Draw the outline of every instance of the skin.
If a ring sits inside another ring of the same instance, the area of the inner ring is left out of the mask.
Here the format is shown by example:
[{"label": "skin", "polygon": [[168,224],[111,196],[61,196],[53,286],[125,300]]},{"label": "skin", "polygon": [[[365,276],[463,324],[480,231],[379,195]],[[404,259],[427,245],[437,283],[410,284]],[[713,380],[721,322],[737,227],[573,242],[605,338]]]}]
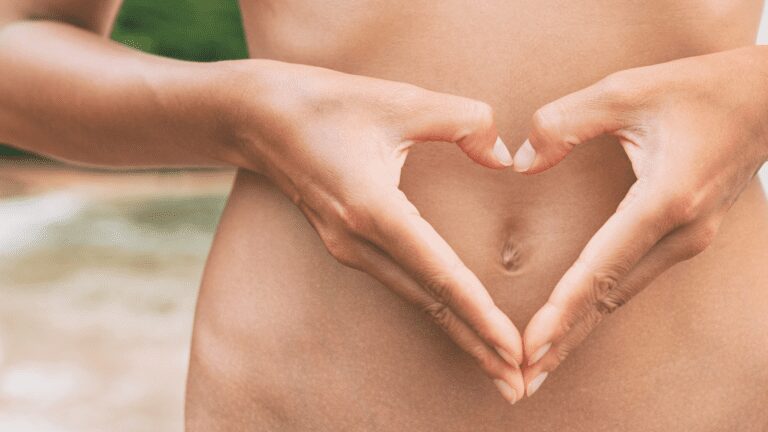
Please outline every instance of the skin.
[{"label": "skin", "polygon": [[[472,363],[421,315],[368,276],[339,266],[326,252],[302,214],[266,178],[239,172],[208,263],[198,304],[187,393],[187,418],[189,430],[526,430],[653,431],[762,430],[768,421],[761,406],[765,405],[768,281],[763,263],[768,255],[768,208],[753,172],[765,159],[765,141],[746,131],[761,131],[765,116],[762,50],[731,51],[754,42],[760,2],[567,2],[492,2],[474,10],[458,3],[411,2],[397,3],[264,1],[241,3],[252,57],[313,64],[355,74],[384,78],[485,101],[494,108],[498,129],[506,143],[533,142],[548,104],[600,82],[613,93],[636,95],[634,105],[614,104],[630,117],[644,112],[645,141],[634,135],[637,151],[629,161],[615,130],[596,128],[569,158],[547,172],[531,175],[480,170],[447,145],[414,146],[403,169],[400,189],[480,279],[498,306],[532,339],[522,338],[528,359],[549,340],[557,348],[524,370],[528,397],[509,408]],[[624,307],[598,296],[583,313],[575,301],[560,308],[559,320],[533,322],[557,285],[565,298],[582,299],[585,276],[562,279],[631,189],[655,205],[634,214],[631,198],[618,214],[628,222],[659,208],[669,223],[657,225],[658,216],[606,240],[600,233],[585,254],[594,274],[617,263],[597,259],[622,259],[639,279],[616,274],[616,279],[644,291]],[[705,208],[686,198],[689,191],[715,208],[719,197],[738,196],[706,251],[648,282],[665,267],[704,248],[713,234],[710,229],[675,238],[668,262],[652,252],[650,264],[633,265],[667,228],[701,220]],[[598,316],[606,325],[574,325],[564,340],[557,331],[572,313],[574,319]],[[558,119],[572,119],[594,107],[592,100],[578,99]],[[670,146],[656,136],[688,137],[690,144]],[[591,258],[601,244],[621,252]],[[583,124],[599,124],[605,116],[590,115]],[[634,73],[637,67],[657,64],[649,73]],[[670,61],[688,57],[686,69]],[[733,106],[739,106],[740,120],[734,121]],[[736,69],[744,85],[733,84]],[[657,185],[680,186],[668,192]]]},{"label": "skin", "polygon": [[[527,325],[524,338],[529,367],[525,372],[528,384],[557,367],[580,343],[606,315],[627,302],[663,272],[678,262],[692,258],[711,245],[727,213],[765,161],[768,144],[763,117],[768,108],[764,100],[753,95],[767,91],[764,66],[754,60],[768,55],[766,47],[751,47],[619,72],[592,86],[550,103],[536,112],[529,141],[518,151],[515,161],[517,171],[535,174],[555,166],[577,146],[601,135],[614,135],[628,156],[637,179],[614,213],[592,238],[556,286],[548,300]],[[731,79],[742,70],[761,70],[735,82]]]},{"label": "skin", "polygon": [[[425,141],[455,142],[474,162],[496,170],[510,166],[513,159],[496,132],[492,110],[487,104],[461,97],[436,93],[408,84],[345,74],[322,68],[263,60],[247,60],[204,65],[147,56],[97,37],[90,30],[109,31],[105,21],[114,19],[117,3],[89,9],[90,2],[76,2],[63,12],[49,4],[32,2],[3,10],[5,24],[0,31],[0,66],[9,76],[0,87],[4,102],[0,110],[0,141],[63,160],[107,166],[231,165],[267,176],[303,212],[331,253],[341,263],[367,272],[399,295],[426,311],[456,344],[473,357],[511,403],[525,392],[521,371],[522,347],[521,336],[506,314],[497,308],[484,286],[398,189],[401,169],[412,146]],[[70,23],[36,19],[38,10]]]},{"label": "skin", "polygon": [[[196,65],[157,59],[120,48],[71,25],[90,22],[87,13],[41,14],[55,21],[25,22],[33,8],[4,12],[7,24],[0,34],[0,63],[11,79],[1,88],[0,139],[66,159],[109,165],[231,164],[242,168],[214,245],[201,292],[191,358],[187,416],[189,430],[436,430],[543,430],[559,429],[612,430],[620,417],[623,430],[718,429],[758,430],[767,421],[755,407],[765,403],[765,342],[766,276],[759,259],[768,255],[765,198],[752,177],[765,158],[763,80],[766,55],[761,49],[728,50],[753,41],[758,2],[687,3],[678,6],[574,3],[556,6],[504,3],[487,10],[414,2],[381,10],[338,1],[328,14],[320,2],[245,3],[243,7],[252,55],[276,59]],[[412,144],[453,140],[474,161],[493,169],[504,165],[488,105],[446,93],[482,99],[495,109],[498,128],[508,143],[528,137],[538,156],[518,154],[516,168],[534,174],[557,163],[570,150],[601,134],[619,138],[593,140],[551,173],[526,178],[473,166],[446,146]],[[490,394],[478,371],[493,378],[509,402],[533,393],[542,381],[583,339],[584,343],[540,396],[510,409]],[[655,292],[600,334],[594,324],[645,286]],[[643,45],[639,54],[630,49],[588,59],[573,59],[572,51],[609,49],[618,40],[628,47]],[[726,395],[697,419],[684,399],[712,402],[713,388]],[[695,319],[699,326],[667,332],[658,323],[671,313],[682,323]],[[56,77],[78,90],[52,99],[51,71],[65,70]],[[529,362],[551,341],[551,349],[521,372],[522,346],[514,325],[525,329],[525,354]],[[708,251],[650,284],[667,266],[701,252],[720,233]],[[419,310],[428,311],[456,345],[419,317]],[[663,371],[648,364],[683,364],[690,358],[699,366]],[[707,30],[721,19],[734,25],[712,37]],[[723,367],[748,349],[753,354],[736,368]],[[589,87],[607,74],[654,62],[661,65],[622,72]],[[650,412],[647,402],[652,391],[664,404]],[[98,91],[95,75],[113,91]],[[80,110],[66,110],[75,93]],[[734,84],[734,69],[749,77]],[[545,21],[551,33],[535,31]],[[107,139],[115,145],[95,152]],[[38,127],[44,117],[52,127]]]}]

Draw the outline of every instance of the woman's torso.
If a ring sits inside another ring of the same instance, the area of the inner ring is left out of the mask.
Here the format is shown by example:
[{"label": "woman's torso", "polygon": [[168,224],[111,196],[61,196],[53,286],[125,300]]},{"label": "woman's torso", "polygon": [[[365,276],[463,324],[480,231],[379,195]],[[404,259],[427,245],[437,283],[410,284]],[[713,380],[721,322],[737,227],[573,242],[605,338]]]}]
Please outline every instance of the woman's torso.
[{"label": "woman's torso", "polygon": [[[755,181],[730,212],[714,245],[701,256],[673,268],[605,322],[548,380],[536,396],[509,407],[469,358],[457,350],[428,319],[364,274],[335,264],[299,212],[264,179],[242,171],[238,176],[206,269],[196,320],[188,392],[187,416],[191,430],[362,431],[578,431],[766,431],[768,425],[768,258],[768,210],[762,190]],[[542,104],[590,84],[613,71],[751,44],[754,40],[762,2],[755,0],[708,1],[650,0],[430,1],[426,0],[336,1],[279,0],[241,2],[252,56],[322,66],[346,72],[408,82],[434,90],[476,98],[493,105],[501,135],[513,150],[526,138],[531,114]],[[619,146],[607,139],[581,147],[559,167],[534,178],[484,169],[469,162],[457,149],[440,144],[419,146],[411,153],[404,170],[401,188],[482,280],[498,304],[521,330],[593,233],[610,214],[635,178]]]}]

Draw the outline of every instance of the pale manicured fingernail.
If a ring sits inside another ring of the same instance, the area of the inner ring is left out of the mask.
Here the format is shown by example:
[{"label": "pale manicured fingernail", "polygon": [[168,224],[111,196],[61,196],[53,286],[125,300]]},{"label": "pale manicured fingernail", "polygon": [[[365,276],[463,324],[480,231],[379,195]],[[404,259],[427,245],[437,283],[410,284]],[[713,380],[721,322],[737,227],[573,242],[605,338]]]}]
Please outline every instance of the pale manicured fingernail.
[{"label": "pale manicured fingernail", "polygon": [[548,375],[548,372],[543,372],[534,378],[530,383],[528,387],[527,392],[528,397],[531,397],[540,387]]},{"label": "pale manicured fingernail", "polygon": [[536,156],[536,152],[528,139],[523,144],[517,151],[514,158],[513,163],[516,171],[520,172],[524,172],[531,168],[535,160]]},{"label": "pale manicured fingernail", "polygon": [[537,362],[548,352],[551,347],[552,343],[551,342],[542,346],[532,355],[527,364],[530,366]]},{"label": "pale manicured fingernail", "polygon": [[500,379],[495,379],[493,382],[497,387],[502,395],[510,404],[514,404],[517,400],[517,392],[506,382]]},{"label": "pale manicured fingernail", "polygon": [[493,148],[493,153],[496,159],[502,164],[506,166],[511,166],[513,163],[513,159],[509,151],[499,136],[496,141]]},{"label": "pale manicured fingernail", "polygon": [[496,347],[496,350],[499,355],[508,363],[513,366],[517,368],[519,368],[519,364],[518,363],[511,354],[502,348]]}]

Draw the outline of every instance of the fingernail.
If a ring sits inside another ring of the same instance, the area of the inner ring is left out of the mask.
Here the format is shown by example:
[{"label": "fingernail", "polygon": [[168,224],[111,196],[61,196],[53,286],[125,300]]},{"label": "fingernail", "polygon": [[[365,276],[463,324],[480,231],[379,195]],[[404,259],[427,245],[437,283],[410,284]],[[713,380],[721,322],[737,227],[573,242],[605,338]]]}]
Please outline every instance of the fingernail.
[{"label": "fingernail", "polygon": [[493,382],[497,387],[502,395],[510,404],[514,404],[517,400],[517,392],[506,382],[500,379],[495,379]]},{"label": "fingernail", "polygon": [[498,354],[508,363],[513,366],[517,368],[519,368],[519,364],[518,363],[510,353],[503,349],[498,347],[495,348]]},{"label": "fingernail", "polygon": [[517,172],[524,172],[531,168],[535,160],[536,156],[536,152],[528,139],[523,144],[517,151],[514,158],[513,163]]},{"label": "fingernail", "polygon": [[527,364],[530,366],[539,361],[548,351],[551,347],[552,343],[551,342],[542,346],[532,355]]},{"label": "fingernail", "polygon": [[528,387],[527,392],[528,397],[530,397],[537,391],[544,381],[548,375],[548,372],[543,372],[534,378],[531,382]]},{"label": "fingernail", "polygon": [[499,136],[494,145],[493,149],[493,153],[497,160],[502,164],[506,166],[511,166],[513,163],[513,159],[509,151],[506,146],[503,142]]}]

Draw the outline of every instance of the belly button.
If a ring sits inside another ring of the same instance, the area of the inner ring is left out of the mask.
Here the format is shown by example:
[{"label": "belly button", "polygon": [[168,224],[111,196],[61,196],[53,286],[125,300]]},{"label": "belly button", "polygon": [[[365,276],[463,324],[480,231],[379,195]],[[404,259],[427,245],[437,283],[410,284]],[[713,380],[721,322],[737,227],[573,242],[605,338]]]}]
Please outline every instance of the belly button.
[{"label": "belly button", "polygon": [[501,254],[501,262],[506,271],[513,273],[519,271],[523,263],[522,249],[519,243],[512,239],[508,239],[503,246]]}]

